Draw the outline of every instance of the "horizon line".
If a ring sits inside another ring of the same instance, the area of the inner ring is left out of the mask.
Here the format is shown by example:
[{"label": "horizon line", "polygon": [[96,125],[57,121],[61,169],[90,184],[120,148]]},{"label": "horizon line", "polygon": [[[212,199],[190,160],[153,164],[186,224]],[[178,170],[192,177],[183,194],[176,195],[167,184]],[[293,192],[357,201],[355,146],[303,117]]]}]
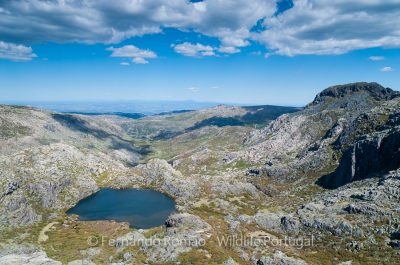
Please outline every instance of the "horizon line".
[{"label": "horizon line", "polygon": [[278,103],[242,102],[244,103],[236,102],[205,101],[189,100],[171,100],[163,99],[159,100],[143,99],[97,99],[77,99],[57,100],[59,99],[53,100],[0,100],[0,105],[9,105],[30,106],[30,104],[99,104],[106,103],[104,104],[123,103],[185,103],[206,104],[218,106],[218,105],[235,106],[269,106],[292,107],[298,107],[300,108],[305,106],[309,103],[296,104]]}]

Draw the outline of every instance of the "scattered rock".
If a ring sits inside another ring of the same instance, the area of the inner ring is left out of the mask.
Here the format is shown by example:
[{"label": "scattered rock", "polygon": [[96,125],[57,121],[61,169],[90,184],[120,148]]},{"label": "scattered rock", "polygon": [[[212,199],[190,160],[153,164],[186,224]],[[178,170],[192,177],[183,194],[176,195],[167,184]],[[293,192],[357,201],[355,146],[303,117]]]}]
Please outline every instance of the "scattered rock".
[{"label": "scattered rock", "polygon": [[38,251],[36,252],[24,254],[9,254],[2,257],[0,257],[0,265],[54,265],[62,265],[62,263],[51,259],[47,257],[46,253],[42,251]]},{"label": "scattered rock", "polygon": [[230,257],[225,261],[224,261],[223,265],[239,265],[237,262]]},{"label": "scattered rock", "polygon": [[271,256],[264,256],[259,259],[256,263],[258,265],[306,265],[307,263],[303,260],[290,257],[286,256],[283,252],[279,251],[277,251]]}]

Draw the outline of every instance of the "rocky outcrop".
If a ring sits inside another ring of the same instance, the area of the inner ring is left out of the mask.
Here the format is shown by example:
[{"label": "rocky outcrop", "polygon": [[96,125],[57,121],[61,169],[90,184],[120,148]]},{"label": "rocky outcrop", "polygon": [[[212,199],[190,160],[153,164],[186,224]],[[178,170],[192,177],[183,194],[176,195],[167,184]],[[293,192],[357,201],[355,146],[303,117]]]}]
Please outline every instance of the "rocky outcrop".
[{"label": "rocky outcrop", "polygon": [[321,178],[318,183],[327,188],[336,188],[350,182],[359,180],[385,173],[400,167],[400,127],[396,127],[391,129],[367,135],[362,139],[358,140],[353,146],[345,152],[336,171],[328,175]]},{"label": "rocky outcrop", "polygon": [[47,257],[46,253],[42,251],[38,251],[36,252],[24,254],[9,254],[2,257],[0,257],[0,265],[11,265],[9,264],[16,265],[62,265],[62,263],[54,260]]},{"label": "rocky outcrop", "polygon": [[333,86],[326,89],[319,93],[315,98],[311,105],[321,104],[329,100],[348,97],[349,96],[353,96],[358,93],[362,93],[366,94],[371,97],[375,100],[389,100],[394,98],[400,96],[400,93],[389,88],[385,88],[380,85],[375,83],[358,82],[360,83],[356,83],[341,85]]},{"label": "rocky outcrop", "polygon": [[235,260],[230,257],[225,261],[224,261],[223,265],[239,265]]},{"label": "rocky outcrop", "polygon": [[[169,217],[166,221],[165,224],[168,229],[169,227],[171,231],[182,228],[191,229],[200,233],[210,232],[211,231],[211,227],[208,223],[204,222],[201,218],[195,215],[185,213],[181,214],[174,214]],[[168,232],[172,234],[173,234],[173,232]]]},{"label": "rocky outcrop", "polygon": [[114,178],[110,185],[119,188],[123,188],[135,186],[138,187],[138,186],[150,188],[154,188],[168,194],[168,195],[177,199],[179,204],[184,204],[200,193],[200,189],[196,179],[191,179],[186,177],[180,172],[172,167],[167,161],[160,159],[152,159],[148,161],[148,163],[139,165],[134,168],[132,173],[120,175]]},{"label": "rocky outcrop", "polygon": [[279,233],[286,232],[298,232],[299,228],[299,221],[296,217],[279,212],[275,213],[266,211],[261,211],[252,217],[257,226],[264,230],[270,231],[274,231]]},{"label": "rocky outcrop", "polygon": [[166,222],[167,231],[163,238],[159,238],[163,241],[162,248],[155,246],[145,246],[146,251],[148,254],[150,261],[175,261],[179,255],[201,246],[205,244],[207,239],[212,235],[210,234],[212,227],[204,221],[200,217],[190,214],[184,213],[182,214],[174,214],[170,216]]},{"label": "rocky outcrop", "polygon": [[2,169],[0,183],[6,184],[0,186],[0,194],[3,194],[0,203],[0,224],[4,227],[13,227],[27,225],[46,219],[49,212],[56,213],[65,208],[71,207],[80,200],[98,190],[96,179],[101,175],[105,174],[110,175],[124,170],[124,166],[120,163],[114,161],[106,157],[88,155],[76,148],[69,145],[57,143],[41,147],[34,150],[29,149],[15,154],[11,156],[0,156],[0,164]]}]

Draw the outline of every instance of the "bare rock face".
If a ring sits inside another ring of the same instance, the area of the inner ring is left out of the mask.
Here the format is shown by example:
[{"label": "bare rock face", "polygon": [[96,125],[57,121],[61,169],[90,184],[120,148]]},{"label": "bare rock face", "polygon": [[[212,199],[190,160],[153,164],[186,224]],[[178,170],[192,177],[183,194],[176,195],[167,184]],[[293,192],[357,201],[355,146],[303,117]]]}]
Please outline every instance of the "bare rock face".
[{"label": "bare rock face", "polygon": [[181,254],[189,251],[205,244],[206,240],[209,238],[212,227],[199,217],[191,214],[184,213],[182,214],[174,214],[169,217],[166,222],[167,231],[164,238],[159,239],[164,242],[162,248],[155,246],[145,246],[150,261],[174,261]]},{"label": "bare rock face", "polygon": [[122,165],[109,160],[105,157],[102,158],[91,155],[87,155],[75,147],[69,145],[57,143],[41,147],[34,150],[29,149],[9,156],[1,156],[0,163],[2,169],[0,183],[9,183],[0,187],[0,194],[2,194],[0,205],[0,223],[5,227],[13,227],[27,225],[44,219],[43,212],[49,210],[55,212],[72,206],[85,197],[97,191],[98,187],[95,178],[107,171],[111,172],[114,170],[124,169]]},{"label": "bare rock face", "polygon": [[189,179],[183,176],[182,173],[174,169],[167,161],[159,159],[152,159],[146,164],[140,165],[136,167],[139,177],[135,180],[139,181],[145,185],[155,187],[178,199],[182,201],[187,200],[195,196],[199,193],[199,189],[195,179]]},{"label": "bare rock face", "polygon": [[20,225],[28,225],[42,220],[42,215],[34,210],[27,199],[21,194],[14,193],[14,196],[9,196],[4,198],[2,203],[2,207],[0,210],[0,216],[1,214],[0,223],[5,227],[14,227]]},{"label": "bare rock face", "polygon": [[293,232],[295,233],[299,231],[300,224],[298,218],[291,215],[286,214],[282,212],[276,212],[260,211],[250,219],[255,222],[257,226],[264,230],[270,231],[274,231],[278,233],[289,232]]},{"label": "bare rock face", "polygon": [[0,265],[54,265],[61,265],[62,263],[51,259],[47,257],[46,253],[42,251],[38,251],[36,252],[25,254],[9,254],[2,257],[0,257]]},{"label": "bare rock face", "polygon": [[[378,175],[374,177],[350,183],[333,190],[329,190],[318,195],[310,202],[302,206],[298,209],[296,214],[300,219],[300,223],[302,227],[310,228],[317,232],[329,233],[338,236],[350,236],[350,238],[361,240],[366,244],[374,244],[374,234],[386,237],[389,245],[395,247],[392,242],[396,242],[393,236],[396,233],[397,225],[391,225],[398,223],[400,205],[399,201],[400,195],[400,172],[397,170],[384,175]],[[358,247],[354,244],[348,246],[351,248],[358,248],[362,245],[357,243]],[[351,216],[353,221],[348,220],[347,216]]]},{"label": "bare rock face", "polygon": [[212,227],[198,216],[186,213],[182,213],[180,214],[173,214],[166,220],[165,224],[166,230],[159,234],[146,238],[143,233],[143,230],[133,231],[117,238],[114,243],[115,248],[121,251],[128,247],[133,245],[138,246],[146,252],[148,262],[164,263],[176,261],[179,255],[183,253],[188,252],[194,248],[197,248],[205,244],[211,233]]},{"label": "bare rock face", "polygon": [[172,215],[166,220],[165,224],[167,228],[173,228],[177,229],[182,228],[187,228],[192,229],[197,231],[208,232],[211,230],[211,226],[199,217],[195,215],[184,213],[182,214],[174,214]]},{"label": "bare rock face", "polygon": [[257,213],[254,217],[256,224],[263,229],[267,230],[271,230],[276,231],[280,229],[281,222],[281,218],[282,218],[279,214],[275,213],[267,212],[260,212],[262,213]]},{"label": "bare rock face", "polygon": [[345,152],[338,167],[335,172],[320,179],[319,182],[322,186],[329,188],[336,188],[350,182],[359,180],[374,176],[374,174],[389,172],[400,167],[400,127],[394,127],[394,128],[364,136],[363,139],[358,140],[354,145]]}]

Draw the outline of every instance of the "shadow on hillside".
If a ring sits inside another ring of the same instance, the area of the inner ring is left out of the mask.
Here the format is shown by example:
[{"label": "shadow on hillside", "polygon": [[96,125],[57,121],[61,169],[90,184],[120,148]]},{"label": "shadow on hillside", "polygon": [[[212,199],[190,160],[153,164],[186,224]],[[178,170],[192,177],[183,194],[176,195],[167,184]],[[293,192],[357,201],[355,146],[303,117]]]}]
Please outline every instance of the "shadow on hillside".
[{"label": "shadow on hillside", "polygon": [[246,124],[239,118],[241,117],[213,117],[206,119],[196,123],[195,125],[186,129],[186,131],[191,131],[202,128],[202,127],[213,126],[221,127],[228,126],[243,126]]},{"label": "shadow on hillside", "polygon": [[107,138],[112,136],[112,135],[102,130],[89,127],[86,121],[83,120],[75,116],[66,114],[59,114],[55,113],[57,114],[52,114],[52,117],[58,122],[62,125],[72,130],[77,131],[95,136],[96,138],[103,139]]},{"label": "shadow on hillside", "polygon": [[290,107],[272,106],[267,105],[263,106],[242,107],[248,111],[245,115],[241,116],[229,117],[212,117],[201,121],[197,123],[193,126],[186,129],[187,132],[202,128],[202,127],[211,126],[223,127],[228,126],[265,126],[270,122],[274,120],[283,114],[296,112],[302,109],[300,108]]},{"label": "shadow on hillside", "polygon": [[182,134],[184,132],[180,131],[171,131],[161,130],[157,135],[153,137],[153,140],[164,140],[171,139]]},{"label": "shadow on hillside", "polygon": [[115,150],[124,149],[130,152],[137,153],[144,156],[150,154],[152,151],[149,145],[138,147],[134,146],[133,142],[124,139],[119,136],[109,133],[100,129],[90,127],[86,121],[75,116],[67,114],[56,114],[52,114],[53,118],[62,125],[72,130],[91,135],[103,141],[108,139],[111,140],[111,148]]}]

